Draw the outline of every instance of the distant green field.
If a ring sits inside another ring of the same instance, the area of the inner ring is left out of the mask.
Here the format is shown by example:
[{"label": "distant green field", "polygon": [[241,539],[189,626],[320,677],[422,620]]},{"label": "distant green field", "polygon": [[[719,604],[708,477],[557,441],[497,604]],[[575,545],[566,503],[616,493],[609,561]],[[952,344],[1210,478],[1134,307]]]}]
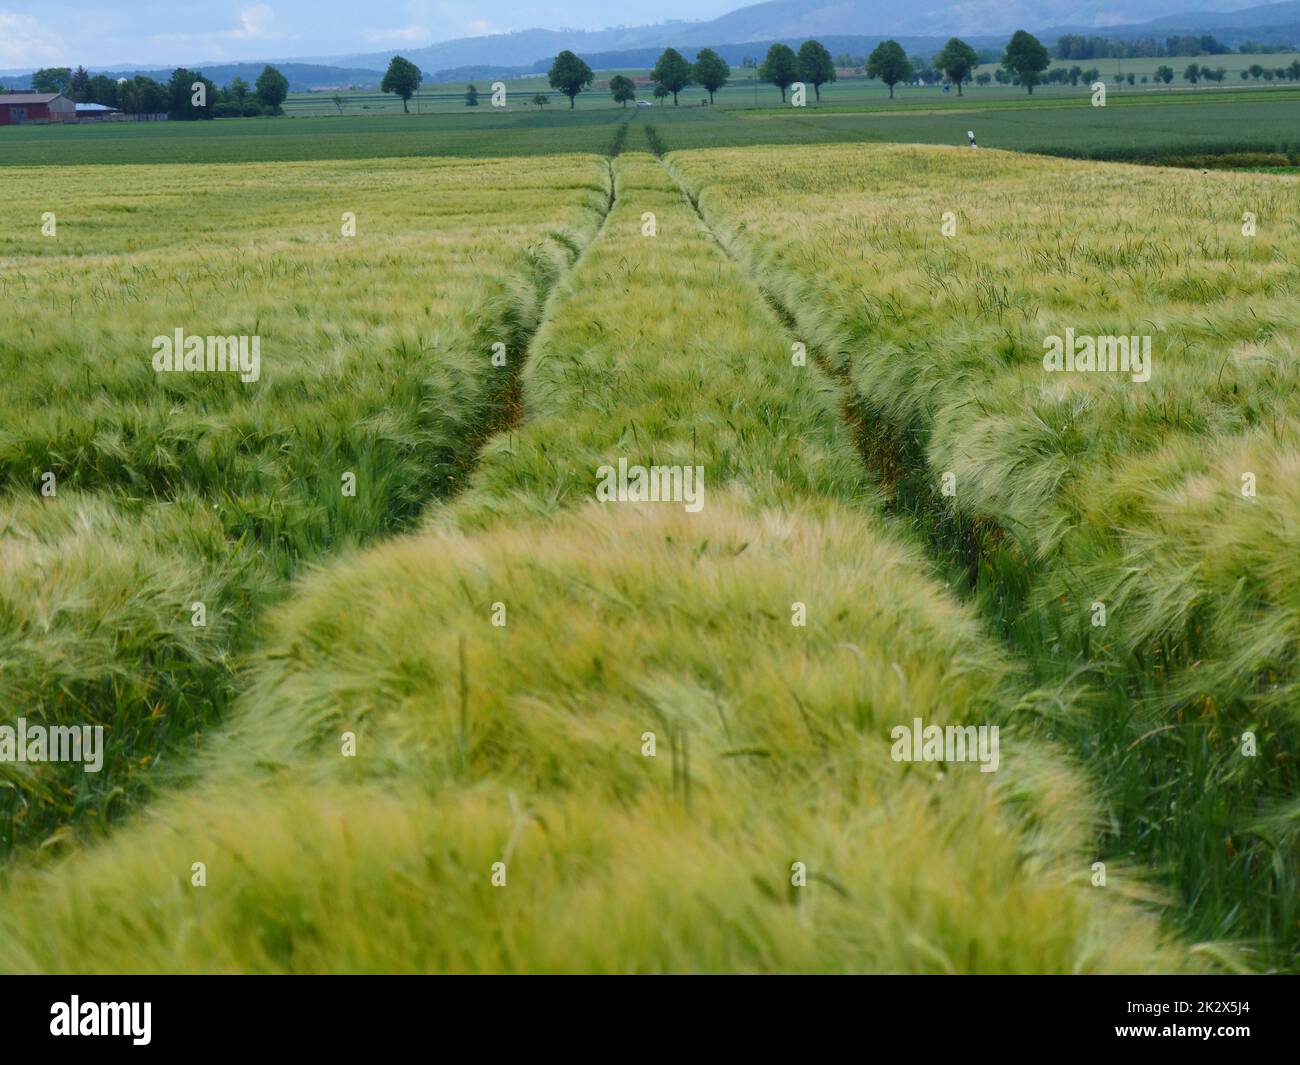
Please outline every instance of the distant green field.
[{"label": "distant green field", "polygon": [[805,144],[861,141],[936,144],[966,144],[966,130],[974,129],[980,146],[1082,158],[1157,161],[1240,152],[1278,153],[1292,158],[1300,149],[1300,126],[1296,121],[1300,99],[1281,99],[1215,102],[1183,100],[1176,105],[1114,101],[1097,109],[1085,103],[1070,106],[972,107],[883,113],[772,111],[730,115],[706,109],[648,112],[643,121],[653,124],[664,147],[673,150],[753,144]]},{"label": "distant green field", "polygon": [[624,123],[654,126],[660,144],[668,149],[853,142],[965,144],[967,129],[974,129],[982,146],[1086,158],[1161,161],[1234,153],[1272,153],[1273,159],[1252,161],[1295,165],[1300,148],[1300,88],[1241,91],[1222,90],[1139,94],[1112,93],[1106,108],[1091,107],[1086,92],[1022,95],[943,97],[934,90],[916,90],[897,103],[853,108],[828,101],[821,107],[744,109],[690,107],[619,108],[537,111],[480,107],[453,114],[388,115],[279,119],[234,119],[205,123],[121,123],[100,125],[7,127],[0,130],[0,164],[21,165],[100,163],[223,163],[429,156],[476,157],[611,151],[619,142]]},{"label": "distant green field", "polygon": [[612,111],[537,115],[524,112],[494,112],[487,107],[469,115],[401,115],[299,119],[229,119],[210,122],[119,123],[77,126],[29,126],[0,128],[0,164],[29,165],[91,163],[206,163],[437,156],[472,157],[553,154],[571,151],[604,153],[621,118]]}]

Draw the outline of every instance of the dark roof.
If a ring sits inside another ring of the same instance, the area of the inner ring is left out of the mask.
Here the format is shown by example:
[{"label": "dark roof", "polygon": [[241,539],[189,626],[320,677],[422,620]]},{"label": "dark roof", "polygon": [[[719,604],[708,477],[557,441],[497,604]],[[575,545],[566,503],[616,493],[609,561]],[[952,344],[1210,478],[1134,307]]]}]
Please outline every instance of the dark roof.
[{"label": "dark roof", "polygon": [[62,96],[62,93],[20,93],[16,94],[0,94],[0,105],[11,104],[20,105],[47,104]]}]

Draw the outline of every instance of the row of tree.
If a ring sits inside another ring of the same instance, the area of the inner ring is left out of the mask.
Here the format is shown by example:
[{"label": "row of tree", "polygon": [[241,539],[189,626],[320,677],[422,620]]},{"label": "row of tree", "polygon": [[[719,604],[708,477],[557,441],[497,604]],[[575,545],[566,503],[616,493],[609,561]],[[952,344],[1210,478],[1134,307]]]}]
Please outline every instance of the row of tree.
[{"label": "row of tree", "polygon": [[[1152,38],[1117,40],[1096,36],[1062,35],[1049,50],[1052,57],[1059,60],[1086,59],[1167,57],[1230,54],[1233,50],[1210,35],[1169,37],[1162,42]],[[1290,45],[1247,41],[1235,50],[1241,54],[1293,52],[1297,49]],[[841,52],[834,56],[836,68],[861,72],[867,64],[867,55]],[[930,60],[914,54],[910,57],[916,79],[930,81]],[[996,48],[982,47],[977,49],[981,64],[1000,64],[1002,52]],[[742,61],[742,67],[756,67],[759,61],[748,58]]]},{"label": "row of tree", "polygon": [[[995,56],[997,52],[977,51],[960,38],[952,37],[930,61],[907,54],[896,40],[882,41],[860,65],[848,54],[834,58],[818,40],[804,41],[797,53],[786,44],[773,43],[762,63],[747,58],[742,66],[753,69],[757,78],[778,88],[785,103],[787,90],[796,82],[811,85],[819,102],[821,86],[836,81],[838,66],[859,66],[888,86],[892,99],[896,84],[943,79],[957,86],[958,95],[970,80],[987,85],[991,80],[1025,86],[1031,95],[1036,84],[1094,82],[1101,76],[1096,68],[1058,67],[1045,74],[1053,56],[1036,37],[1021,29],[1012,36],[993,74],[973,72]],[[220,89],[199,72],[178,67],[165,85],[140,74],[131,79],[89,74],[85,68],[44,68],[31,75],[33,92],[63,92],[78,102],[103,104],[133,114],[165,113],[177,120],[280,114],[289,88],[287,77],[268,64],[251,87],[239,76]],[[676,107],[679,93],[693,84],[705,89],[712,104],[715,93],[731,80],[731,66],[711,48],[700,49],[693,64],[671,47],[661,54],[650,75],[657,100],[671,96]],[[547,76],[551,87],[567,96],[573,109],[577,95],[592,84],[594,73],[586,62],[567,49],[557,56]],[[423,77],[418,67],[403,57],[394,56],[381,83],[381,91],[400,96],[405,112]],[[1091,58],[1097,55],[1114,56],[1113,47],[1123,44],[1098,37],[1067,35],[1060,37],[1055,50],[1058,58]],[[1221,54],[1230,51],[1211,36],[1167,38],[1163,54]],[[1241,77],[1300,80],[1299,59],[1286,68],[1267,68],[1255,63]],[[620,73],[609,80],[609,91],[624,107],[636,98],[636,84]],[[1183,72],[1186,81],[1223,81],[1227,71],[1191,63]],[[1171,67],[1160,66],[1153,78],[1168,85],[1175,75]],[[478,105],[478,90],[471,84],[466,93],[467,106]],[[543,93],[531,100],[539,109],[549,102]],[[334,101],[342,112],[343,97],[335,95]],[[1129,73],[1126,81],[1134,85],[1136,75]]]},{"label": "row of tree", "polygon": [[[973,75],[986,56],[958,38],[951,38],[929,63],[918,57],[908,57],[897,41],[883,41],[865,61],[865,73],[887,83],[892,99],[896,83],[945,79],[962,94],[962,85],[972,80],[984,85],[993,80],[1025,86],[1031,94],[1036,83],[1093,83],[1101,77],[1098,68],[1058,67],[1043,75],[1052,60],[1046,48],[1032,35],[1020,30],[1011,39],[994,74]],[[789,86],[797,82],[812,85],[818,101],[821,86],[837,80],[837,63],[820,41],[808,40],[796,52],[785,44],[772,44],[763,62],[755,67],[757,77],[779,88],[784,103]],[[700,49],[693,64],[671,47],[662,52],[650,75],[656,100],[672,96],[675,107],[679,104],[678,93],[696,84],[709,93],[709,101],[731,79],[731,66],[711,48]],[[572,110],[578,95],[592,84],[595,74],[586,62],[567,49],[557,56],[548,74],[549,85],[569,98]],[[381,83],[381,91],[398,95],[409,114],[408,102],[420,87],[423,75],[418,67],[402,56],[393,57]],[[257,82],[257,99],[277,113],[288,87],[277,70],[268,66]],[[614,101],[626,106],[637,98],[636,83],[619,73],[607,83]],[[1223,80],[1225,72],[1191,64],[1184,73],[1186,81]],[[1288,70],[1267,71],[1257,65],[1250,68],[1254,77],[1300,78],[1299,60]],[[219,98],[232,99],[242,108],[248,86],[236,77]],[[180,69],[172,77],[171,96],[179,99],[179,87],[191,73]],[[471,83],[465,93],[466,106],[478,106],[479,92]],[[1154,77],[1168,84],[1174,76],[1171,68],[1161,66]],[[548,96],[538,93],[530,101],[540,109],[550,104]],[[264,92],[263,78],[280,78]],[[333,99],[342,112],[345,99],[337,94]],[[1135,84],[1134,74],[1129,74],[1128,84]]]},{"label": "row of tree", "polygon": [[[1080,81],[1090,85],[1103,79],[1098,67],[1083,68],[1075,64],[1069,68],[1053,66],[1042,78],[1043,83],[1079,85]],[[1240,71],[1240,79],[1289,80],[1300,81],[1300,60],[1295,60],[1287,67],[1266,68],[1258,63]],[[1117,85],[1127,84],[1132,86],[1154,82],[1168,85],[1178,76],[1173,68],[1167,65],[1160,65],[1152,75],[1116,72],[1110,76]],[[1184,69],[1181,75],[1184,81],[1194,84],[1200,81],[1223,82],[1229,74],[1224,66],[1213,68],[1208,65],[1193,62]],[[974,80],[983,85],[995,80],[1001,84],[1019,83],[1007,70],[999,68],[992,77],[987,73],[978,74]]]},{"label": "row of tree", "polygon": [[[662,101],[671,95],[675,106],[679,106],[679,93],[691,85],[698,85],[708,94],[710,103],[714,103],[715,93],[728,83],[732,74],[729,64],[711,48],[700,49],[693,64],[674,48],[668,48],[660,56],[650,74],[654,96]],[[836,80],[835,64],[826,48],[815,39],[803,42],[797,54],[785,44],[773,44],[759,72],[760,77],[780,88],[783,101],[788,87],[798,81],[812,85],[818,100],[821,86]],[[570,99],[571,109],[575,104],[576,96],[592,83],[595,75],[586,62],[571,51],[565,50],[557,56],[548,74],[549,85]],[[636,85],[629,77],[619,74],[610,79],[609,88],[614,100],[624,105],[636,99]],[[533,103],[542,106],[543,100],[535,97]]]},{"label": "row of tree", "polygon": [[[1239,72],[1242,80],[1262,78],[1267,81],[1280,80],[1291,80],[1300,81],[1300,60],[1295,60],[1287,67],[1266,68],[1257,63]],[[1183,76],[1185,80],[1195,83],[1199,80],[1222,82],[1228,73],[1222,66],[1212,70],[1208,65],[1192,63],[1185,69]],[[1157,71],[1157,78],[1168,84],[1172,79],[1170,68],[1161,66]]]},{"label": "row of tree", "polygon": [[[928,64],[908,56],[897,40],[882,41],[866,60],[865,73],[887,85],[892,99],[896,84],[929,79],[930,70],[957,86],[959,96],[982,62],[981,54],[966,42],[956,37],[950,39]],[[821,86],[837,80],[836,63],[825,47],[817,40],[807,40],[797,52],[781,42],[771,45],[764,60],[754,68],[758,78],[779,88],[784,103],[787,91],[795,82],[811,85],[819,101]],[[701,85],[713,103],[714,95],[732,76],[728,63],[710,49],[702,49],[692,64],[673,47],[662,52],[650,75],[656,98],[671,96],[676,107],[680,91],[691,85]],[[1098,75],[1096,71],[1076,70],[1043,77],[1052,60],[1047,48],[1031,34],[1021,29],[1012,36],[1001,58],[996,80],[1024,85],[1031,94],[1037,83]],[[585,61],[567,49],[557,56],[548,74],[549,85],[569,98],[572,109],[577,95],[593,83],[594,73]],[[625,106],[636,97],[636,85],[624,75],[615,75],[608,84],[614,99]],[[539,96],[532,101],[540,107],[546,102]],[[982,75],[977,79],[986,84],[990,76]]]},{"label": "row of tree", "polygon": [[[1047,50],[1036,37],[1020,29],[1011,38],[1000,61],[999,81],[1012,80],[1026,87],[1031,95],[1035,85],[1044,82],[1043,72],[1050,66],[1051,58]],[[865,70],[869,77],[878,78],[887,85],[893,98],[895,85],[911,82],[919,75],[916,67],[897,40],[882,41],[868,58]],[[962,93],[962,84],[972,79],[973,72],[981,63],[980,55],[967,43],[954,36],[933,58],[931,65]]]},{"label": "row of tree", "polygon": [[820,101],[820,88],[822,84],[834,82],[837,76],[835,64],[827,50],[818,41],[807,41],[801,46],[797,55],[787,45],[777,43],[771,46],[763,62],[757,69],[759,79],[779,87],[784,103],[788,87],[796,82],[814,85],[816,99]]},{"label": "row of tree", "polygon": [[[994,74],[982,73],[973,78],[980,85],[993,81],[1023,85],[1031,95],[1035,85],[1046,83],[1093,84],[1101,79],[1100,71],[1095,67],[1085,69],[1078,65],[1048,69],[1051,63],[1050,53],[1032,34],[1018,30],[1011,39]],[[908,57],[897,42],[885,41],[868,57],[865,67],[868,76],[879,78],[889,86],[891,98],[895,84],[912,82],[922,74],[916,59]],[[981,64],[981,57],[969,45],[953,37],[932,60],[932,66],[961,92],[963,82],[972,80],[972,72]],[[1300,59],[1288,67],[1268,68],[1255,64],[1241,72],[1241,79],[1300,80]],[[1193,62],[1182,71],[1184,80],[1193,84],[1203,81],[1223,82],[1227,73],[1224,67],[1213,68]],[[1173,68],[1162,64],[1152,76],[1140,75],[1142,84],[1152,80],[1169,84],[1176,77]],[[1115,83],[1137,84],[1138,74],[1114,74]]]},{"label": "row of tree", "polygon": [[133,115],[166,113],[172,120],[192,120],[243,115],[279,114],[289,89],[289,81],[277,68],[267,65],[251,88],[245,80],[236,76],[225,88],[219,88],[200,72],[178,67],[165,84],[144,75],[115,79],[103,74],[92,75],[84,68],[44,68],[32,74],[31,83],[33,92],[60,92],[79,103],[94,103],[114,108]]},{"label": "row of tree", "polygon": [[1189,35],[1169,36],[1162,42],[1149,38],[1121,41],[1103,37],[1078,34],[1069,34],[1060,36],[1053,51],[1056,59],[1075,59],[1165,57],[1195,57],[1230,53],[1232,49],[1210,35],[1193,36]]}]

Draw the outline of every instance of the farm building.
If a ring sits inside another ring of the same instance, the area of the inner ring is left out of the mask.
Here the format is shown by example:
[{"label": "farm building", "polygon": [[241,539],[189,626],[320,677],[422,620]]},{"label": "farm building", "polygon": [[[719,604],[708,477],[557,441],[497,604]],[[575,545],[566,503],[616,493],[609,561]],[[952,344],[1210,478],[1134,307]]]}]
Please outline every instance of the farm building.
[{"label": "farm building", "polygon": [[122,111],[106,105],[94,103],[78,103],[75,105],[77,119],[80,123],[105,121],[122,119],[126,117]]},{"label": "farm building", "polygon": [[42,124],[77,121],[76,103],[61,93],[18,93],[0,95],[0,125]]}]

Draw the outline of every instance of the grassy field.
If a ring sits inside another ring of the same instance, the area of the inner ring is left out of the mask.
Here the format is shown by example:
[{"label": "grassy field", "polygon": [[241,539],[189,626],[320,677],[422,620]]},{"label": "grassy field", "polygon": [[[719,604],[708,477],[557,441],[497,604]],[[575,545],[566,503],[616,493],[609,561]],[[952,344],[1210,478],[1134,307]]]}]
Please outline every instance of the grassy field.
[{"label": "grassy field", "polygon": [[466,109],[454,114],[358,115],[294,119],[233,119],[202,123],[144,123],[0,128],[0,165],[64,165],[90,163],[195,164],[439,156],[464,157],[528,156],[576,152],[609,153],[625,134],[624,123],[631,123],[634,142],[649,123],[669,149],[895,142],[965,145],[967,129],[974,129],[981,145],[1073,157],[1191,162],[1256,152],[1256,164],[1300,164],[1300,136],[1295,123],[1300,89],[1275,88],[1248,92],[1223,90],[1159,94],[1110,94],[1106,108],[1093,107],[1082,88],[1065,95],[936,98],[935,90],[917,90],[917,98],[865,105],[747,109],[686,107],[643,110],[612,108],[549,111]]},{"label": "grassy field", "polygon": [[728,115],[706,109],[665,111],[639,116],[637,121],[654,127],[658,142],[667,150],[754,145],[784,146],[792,149],[829,143],[918,143],[965,147],[968,129],[975,131],[980,146],[1081,158],[1170,162],[1254,152],[1277,165],[1300,159],[1300,142],[1293,123],[1300,96],[1246,102],[1225,97],[1217,101],[1183,100],[1160,103],[1112,102],[1100,109],[1082,102],[1042,101],[1029,105],[966,109],[958,106],[937,110],[911,110],[896,112],[801,112],[794,109]]},{"label": "grassy field", "polygon": [[[1300,963],[1296,756],[1300,751],[1298,239],[1300,179],[1279,174],[1200,173],[988,150],[1169,158],[1296,150],[1289,91],[1224,92],[1087,105],[1061,97],[946,108],[915,100],[894,111],[701,108],[291,119],[0,130],[17,197],[0,204],[0,372],[0,720],[106,726],[105,767],[0,760],[0,972],[1294,972]],[[1044,339],[1065,334],[1152,337],[1149,375],[1045,373]],[[156,372],[154,339],[174,333],[261,338],[257,376]],[[607,500],[596,486],[618,464],[698,472],[699,504]],[[894,732],[916,721],[1001,736],[996,766],[951,753],[900,757]],[[898,139],[957,144],[973,124],[985,149],[883,144]]]}]

